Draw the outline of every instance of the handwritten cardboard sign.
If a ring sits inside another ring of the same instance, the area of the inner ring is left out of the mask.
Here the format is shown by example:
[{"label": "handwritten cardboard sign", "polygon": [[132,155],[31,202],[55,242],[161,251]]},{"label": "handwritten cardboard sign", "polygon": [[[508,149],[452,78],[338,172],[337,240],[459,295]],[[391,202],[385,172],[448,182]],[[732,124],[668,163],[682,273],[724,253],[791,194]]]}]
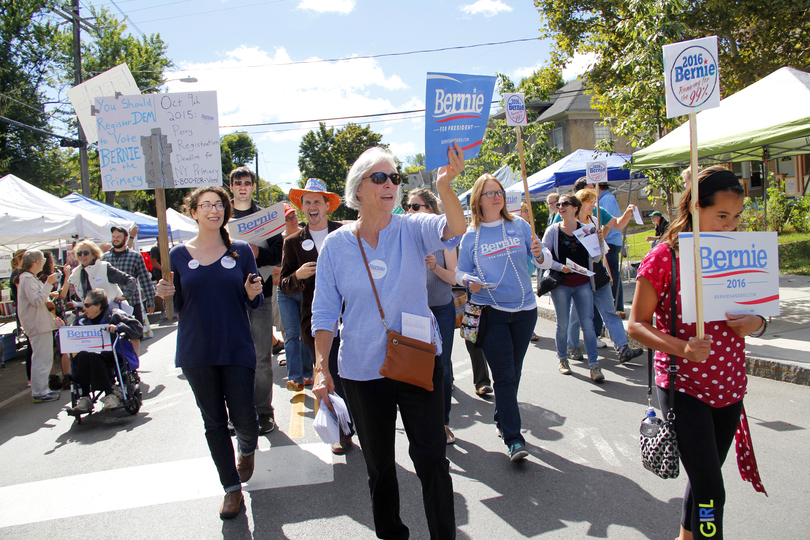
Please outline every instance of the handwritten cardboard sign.
[{"label": "handwritten cardboard sign", "polygon": [[70,101],[85,133],[85,137],[88,142],[94,143],[98,141],[97,126],[91,112],[91,107],[94,103],[95,98],[105,96],[113,96],[117,93],[129,95],[140,94],[140,91],[126,63],[124,63],[108,70],[66,91],[66,94]]},{"label": "handwritten cardboard sign", "polygon": [[663,46],[666,95],[667,118],[694,113],[706,109],[719,107],[720,101],[718,48],[717,47],[717,35],[704,38],[676,43]]},{"label": "handwritten cardboard sign", "polygon": [[[191,188],[222,185],[221,159],[216,91],[134,95],[97,98],[95,118],[98,131],[99,157],[103,189],[107,191],[122,191],[160,187],[173,188]],[[170,167],[172,182],[164,187],[159,180],[146,175],[151,166],[147,162],[147,155],[157,150],[143,144],[142,139],[158,133],[165,137],[164,167]]]},{"label": "handwritten cardboard sign", "polygon": [[109,325],[102,324],[100,325],[76,326],[66,326],[59,328],[60,349],[62,353],[75,353],[83,351],[95,352],[108,351],[112,350],[110,335],[106,330]]},{"label": "handwritten cardboard sign", "polygon": [[267,208],[240,219],[232,220],[228,223],[229,230],[232,238],[244,241],[253,244],[257,244],[281,233],[285,226],[284,203],[277,203]]},{"label": "handwritten cardboard sign", "polygon": [[478,156],[486,128],[496,78],[492,76],[468,75],[444,73],[428,73],[426,95],[425,148],[426,170],[432,170],[449,164],[447,157],[448,148],[456,141],[463,150],[466,161]]},{"label": "handwritten cardboard sign", "polygon": [[[780,315],[779,292],[779,270],[777,234],[773,232],[705,232],[700,234],[701,265],[703,277],[703,290],[704,322],[726,320],[726,313],[737,314],[754,314],[766,317]],[[682,232],[679,236],[679,270],[681,282],[682,318],[684,323],[696,323],[694,248],[693,234]]]}]

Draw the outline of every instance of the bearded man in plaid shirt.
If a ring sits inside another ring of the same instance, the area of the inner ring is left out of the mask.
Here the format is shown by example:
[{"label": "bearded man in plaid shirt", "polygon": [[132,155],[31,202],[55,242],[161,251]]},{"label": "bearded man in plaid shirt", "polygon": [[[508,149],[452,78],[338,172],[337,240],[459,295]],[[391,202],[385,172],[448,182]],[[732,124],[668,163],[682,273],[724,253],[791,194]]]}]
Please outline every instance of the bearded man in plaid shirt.
[{"label": "bearded man in plaid shirt", "polygon": [[[147,269],[142,256],[137,252],[127,247],[128,232],[124,227],[113,226],[111,230],[113,248],[103,255],[103,259],[117,269],[136,278],[139,285],[139,297],[126,299],[134,309],[133,315],[139,322],[144,323],[145,314],[151,314],[154,310],[155,290],[151,278],[151,274]],[[137,353],[139,348],[133,340],[133,344]]]}]

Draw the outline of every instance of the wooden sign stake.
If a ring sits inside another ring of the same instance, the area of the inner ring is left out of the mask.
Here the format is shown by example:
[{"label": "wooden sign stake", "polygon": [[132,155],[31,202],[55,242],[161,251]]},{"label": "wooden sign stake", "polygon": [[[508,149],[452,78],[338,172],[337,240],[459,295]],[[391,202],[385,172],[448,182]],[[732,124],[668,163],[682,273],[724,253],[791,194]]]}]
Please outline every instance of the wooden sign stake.
[{"label": "wooden sign stake", "polygon": [[696,112],[689,114],[690,140],[691,180],[691,196],[692,200],[691,204],[694,256],[695,286],[696,284],[696,328],[697,332],[696,336],[699,340],[704,338],[704,315],[702,290],[703,286],[702,281],[702,269],[700,261],[700,232],[698,208],[698,200],[699,196],[698,185],[698,147],[696,117]]},{"label": "wooden sign stake", "polygon": [[526,171],[522,139],[521,129],[519,125],[515,126],[521,169],[521,173],[523,182],[525,198],[528,207],[529,217],[529,223],[531,228],[532,238],[533,240],[536,236],[534,218],[530,197]]}]

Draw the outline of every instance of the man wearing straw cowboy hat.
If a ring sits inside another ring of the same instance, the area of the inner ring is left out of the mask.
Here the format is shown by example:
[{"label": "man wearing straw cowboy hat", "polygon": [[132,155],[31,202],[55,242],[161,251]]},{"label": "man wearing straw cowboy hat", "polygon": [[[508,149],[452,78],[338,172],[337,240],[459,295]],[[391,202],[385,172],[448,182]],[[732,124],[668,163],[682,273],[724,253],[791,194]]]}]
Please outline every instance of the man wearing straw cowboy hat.
[{"label": "man wearing straw cowboy hat", "polygon": [[[290,189],[289,198],[292,204],[302,211],[307,223],[301,230],[287,237],[284,243],[281,274],[279,287],[282,293],[291,296],[300,295],[300,318],[301,338],[307,349],[306,353],[301,355],[304,361],[304,366],[291,366],[288,358],[288,389],[298,391],[303,389],[302,379],[312,378],[315,353],[311,322],[317,260],[323,242],[327,235],[340,227],[341,223],[328,220],[327,216],[340,206],[341,200],[338,195],[327,191],[325,184],[320,179],[310,178],[303,189]],[[340,337],[336,334],[329,360],[329,369],[335,381],[335,391],[345,397],[340,379],[337,375],[337,350]],[[351,446],[351,435],[341,435],[340,442],[333,445],[332,450],[335,454],[344,454]]]}]

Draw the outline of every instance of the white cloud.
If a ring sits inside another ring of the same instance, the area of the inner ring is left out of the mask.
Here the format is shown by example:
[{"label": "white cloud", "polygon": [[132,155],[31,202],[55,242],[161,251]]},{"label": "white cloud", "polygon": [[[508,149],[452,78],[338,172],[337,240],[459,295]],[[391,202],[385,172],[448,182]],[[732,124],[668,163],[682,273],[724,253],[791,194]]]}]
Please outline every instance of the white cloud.
[{"label": "white cloud", "polygon": [[565,81],[569,81],[574,80],[577,76],[581,75],[590,69],[596,59],[595,53],[580,54],[577,52],[562,71],[562,76]]},{"label": "white cloud", "polygon": [[400,161],[405,162],[405,157],[416,154],[419,150],[418,151],[417,146],[414,142],[398,143],[393,142],[388,146],[391,151]]},{"label": "white cloud", "polygon": [[473,15],[482,14],[487,17],[492,17],[503,11],[512,11],[512,7],[498,0],[479,0],[472,4],[463,5],[458,8],[467,15]]},{"label": "white cloud", "polygon": [[[407,88],[398,75],[386,76],[381,67],[372,59],[366,59],[337,62],[288,65],[292,60],[284,48],[278,48],[272,53],[253,47],[243,46],[226,53],[221,61],[193,64],[183,63],[180,68],[200,81],[194,85],[194,91],[214,90],[218,92],[219,124],[223,126],[321,119],[402,110],[400,105],[394,105],[388,99],[371,97],[379,90],[391,91]],[[317,121],[283,126],[272,126],[264,129],[282,130],[258,136],[277,142],[286,140],[298,141],[305,131],[294,128],[317,129]],[[171,91],[189,91],[190,85],[176,82],[169,84]],[[332,125],[345,123],[345,120],[326,123]],[[222,128],[223,135],[234,129]],[[248,129],[257,132],[263,128]]]},{"label": "white cloud", "polygon": [[521,80],[530,76],[536,71],[544,67],[544,61],[540,59],[536,64],[532,66],[522,67],[518,68],[509,74],[510,79],[517,85]]},{"label": "white cloud", "polygon": [[354,0],[302,0],[296,8],[303,10],[311,10],[319,13],[328,12],[336,12],[346,14],[350,13],[354,9],[356,1]]}]

